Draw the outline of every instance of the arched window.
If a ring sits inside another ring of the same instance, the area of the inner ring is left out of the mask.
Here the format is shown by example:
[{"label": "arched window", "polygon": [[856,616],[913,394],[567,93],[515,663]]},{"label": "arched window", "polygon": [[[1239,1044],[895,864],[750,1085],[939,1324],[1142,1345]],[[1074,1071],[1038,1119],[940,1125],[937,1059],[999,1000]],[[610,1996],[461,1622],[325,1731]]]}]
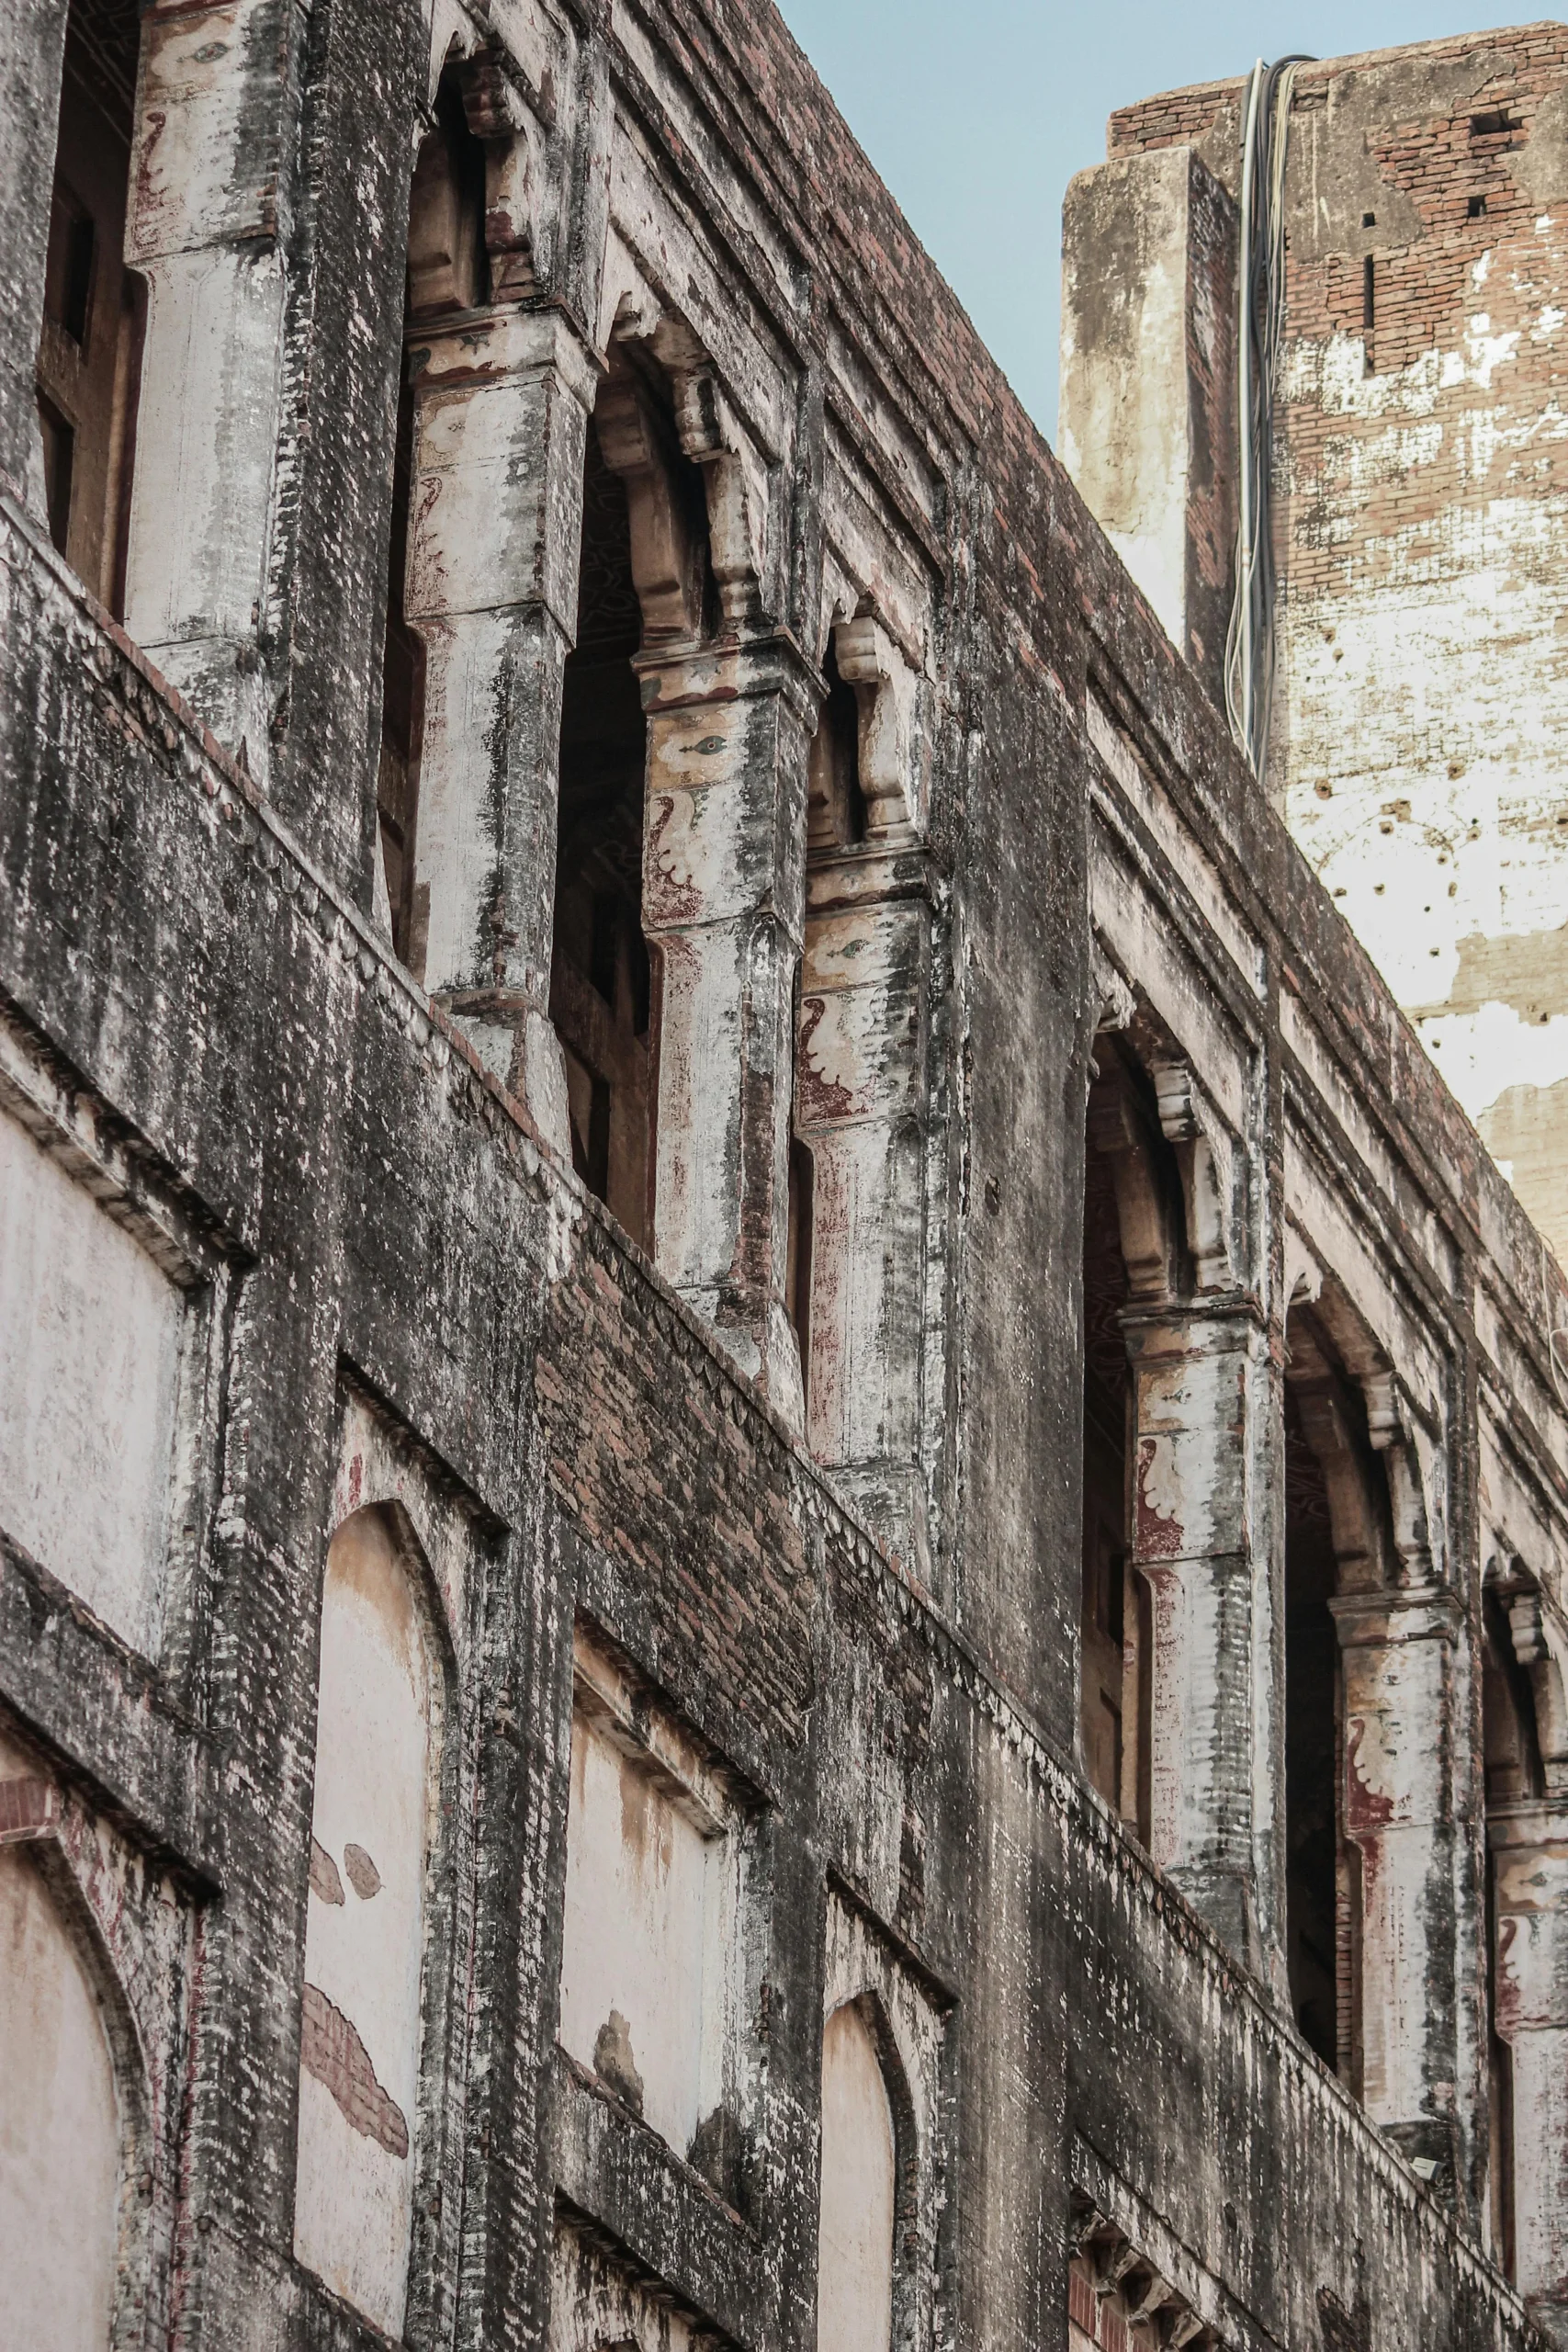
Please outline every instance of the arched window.
[{"label": "arched window", "polygon": [[24,1847],[0,1848],[0,2278],[4,2278],[5,2340],[33,2352],[104,2352],[112,2323],[122,2172],[122,2130],[113,2063],[100,2002],[80,1949],[39,1863]]},{"label": "arched window", "polygon": [[820,2352],[888,2352],[892,2326],[897,2165],[893,2109],[876,2042],[858,2003],[847,2002],[829,2015],[823,2038],[818,2289],[818,2343]]},{"label": "arched window", "polygon": [[329,1546],[321,1609],[317,1736],[301,2041],[295,2252],[325,2283],[392,2336],[402,2332],[412,2214],[425,1929],[425,1880],[432,1832],[441,1678],[420,1564],[401,1517],[374,1505],[344,1521]]}]

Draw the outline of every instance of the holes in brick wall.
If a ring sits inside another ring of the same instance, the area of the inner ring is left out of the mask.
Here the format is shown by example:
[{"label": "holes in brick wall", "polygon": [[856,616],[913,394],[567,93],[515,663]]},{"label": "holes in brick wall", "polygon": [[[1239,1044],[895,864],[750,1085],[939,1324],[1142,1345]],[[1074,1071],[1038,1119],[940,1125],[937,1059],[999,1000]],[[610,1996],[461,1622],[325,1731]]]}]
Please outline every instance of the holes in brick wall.
[{"label": "holes in brick wall", "polygon": [[1483,194],[1474,194],[1470,197],[1467,203],[1467,218],[1472,220],[1484,217],[1487,210],[1486,197]]},{"label": "holes in brick wall", "polygon": [[1521,127],[1519,120],[1510,115],[1506,107],[1475,112],[1470,118],[1470,131],[1472,139],[1487,139],[1516,133]]},{"label": "holes in brick wall", "polygon": [[115,0],[92,7],[74,0],[68,16],[37,368],[37,395],[49,526],[54,544],[116,617],[123,617],[125,559],[145,306],[145,282],[123,264],[140,22],[136,0]]}]

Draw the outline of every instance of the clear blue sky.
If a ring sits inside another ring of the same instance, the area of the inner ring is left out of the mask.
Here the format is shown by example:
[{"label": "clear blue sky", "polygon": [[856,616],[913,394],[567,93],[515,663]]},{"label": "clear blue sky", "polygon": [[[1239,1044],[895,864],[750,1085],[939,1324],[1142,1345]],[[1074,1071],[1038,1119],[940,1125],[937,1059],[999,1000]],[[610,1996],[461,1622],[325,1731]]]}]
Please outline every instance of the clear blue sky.
[{"label": "clear blue sky", "polygon": [[1060,209],[1068,177],[1104,156],[1104,120],[1115,107],[1186,84],[1247,71],[1255,60],[1298,51],[1326,57],[1536,19],[1527,10],[1433,0],[1319,0],[1315,7],[1207,3],[1189,10],[1179,0],[1101,0],[1091,6],[1019,0],[780,0],[783,14],[866,151],[1037,423],[1055,438],[1057,389]]}]

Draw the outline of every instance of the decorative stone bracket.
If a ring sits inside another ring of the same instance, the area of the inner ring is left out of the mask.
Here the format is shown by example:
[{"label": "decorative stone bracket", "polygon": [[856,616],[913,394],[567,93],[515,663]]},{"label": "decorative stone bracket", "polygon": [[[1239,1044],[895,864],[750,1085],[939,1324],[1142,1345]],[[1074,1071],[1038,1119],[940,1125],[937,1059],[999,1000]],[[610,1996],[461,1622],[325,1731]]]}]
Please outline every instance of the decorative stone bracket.
[{"label": "decorative stone bracket", "polygon": [[1392,1370],[1363,1376],[1360,1385],[1368,1413],[1369,1434],[1372,1447],[1382,1455],[1391,1505],[1398,1580],[1404,1587],[1422,1587],[1434,1580],[1433,1514],[1428,1510],[1427,1479],[1436,1474],[1437,1455]]},{"label": "decorative stone bracket", "polygon": [[1505,1603],[1514,1657],[1529,1679],[1535,1709],[1537,1736],[1548,1797],[1560,1800],[1568,1796],[1568,1696],[1563,1673],[1568,1660],[1568,1623],[1559,1607],[1518,1558],[1495,1558],[1489,1564],[1487,1579]]},{"label": "decorative stone bracket", "polygon": [[1206,1107],[1188,1063],[1173,1059],[1155,1063],[1152,1068],[1161,1131],[1174,1148],[1181,1175],[1188,1246],[1193,1260],[1195,1286],[1200,1295],[1234,1287],[1235,1276],[1230,1242],[1231,1142],[1228,1136]]},{"label": "decorative stone bracket", "polygon": [[633,575],[642,616],[644,646],[650,650],[695,644],[702,632],[703,589],[700,546],[694,544],[672,481],[669,453],[654,413],[634,378],[615,377],[601,389],[594,410],[595,428],[605,466],[622,479],[626,492]]},{"label": "decorative stone bracket", "polygon": [[768,466],[709,364],[674,373],[676,426],[682,452],[705,471],[712,566],[726,622],[737,629],[762,617],[769,514]]},{"label": "decorative stone bracket", "polygon": [[1088,1117],[1088,1140],[1109,1162],[1117,1209],[1119,1231],[1131,1300],[1140,1304],[1162,1302],[1171,1296],[1171,1250],[1156,1170],[1144,1124],[1125,1087],[1113,1075],[1096,1083],[1090,1092]]},{"label": "decorative stone bracket", "polygon": [[868,839],[891,843],[911,841],[923,817],[915,783],[915,715],[919,679],[882,623],[868,616],[835,624],[834,645],[840,674],[854,690],[859,713],[858,741],[860,784],[865,799]]},{"label": "decorative stone bracket", "polygon": [[1074,2196],[1068,2249],[1088,2268],[1097,2300],[1119,2292],[1126,2307],[1127,2324],[1139,2346],[1159,2347],[1159,2352],[1184,2352],[1184,2347],[1194,2347],[1194,2352],[1224,2352],[1219,2337],[1111,2221],[1084,2197]]}]

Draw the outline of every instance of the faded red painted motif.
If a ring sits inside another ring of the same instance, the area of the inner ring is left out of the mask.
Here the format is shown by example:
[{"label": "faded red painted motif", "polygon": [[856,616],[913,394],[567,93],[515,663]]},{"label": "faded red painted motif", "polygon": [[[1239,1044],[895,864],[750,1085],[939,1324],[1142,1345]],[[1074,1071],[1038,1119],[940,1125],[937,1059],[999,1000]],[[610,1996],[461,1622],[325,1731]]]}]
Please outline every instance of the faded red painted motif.
[{"label": "faded red painted motif", "polygon": [[1368,1725],[1359,1718],[1350,1724],[1346,1754],[1346,1825],[1350,1834],[1359,1838],[1383,1828],[1392,1821],[1395,1810],[1393,1799],[1370,1786],[1359,1773],[1359,1754]]},{"label": "faded red painted motif", "polygon": [[699,921],[703,912],[702,891],[690,882],[676,882],[660,856],[675,811],[675,797],[668,793],[650,794],[647,807],[649,849],[649,870],[658,875],[658,922],[662,924]]},{"label": "faded red painted motif", "polygon": [[1499,1920],[1495,1966],[1495,2028],[1500,2039],[1509,2041],[1524,2024],[1524,2006],[1519,1985],[1508,1963],[1512,1946],[1518,1934],[1518,1921],[1510,1916]]},{"label": "faded red painted motif", "polygon": [[1174,1515],[1162,1512],[1147,1498],[1147,1482],[1157,1454],[1157,1441],[1149,1435],[1140,1438],[1134,1488],[1137,1557],[1142,1561],[1179,1557],[1185,1544],[1185,1530]]},{"label": "faded red painted motif", "polygon": [[826,1078],[812,1057],[812,1041],[828,1008],[824,997],[803,998],[798,1035],[797,1082],[800,1123],[804,1125],[832,1124],[853,1116],[857,1102],[852,1090]]}]

